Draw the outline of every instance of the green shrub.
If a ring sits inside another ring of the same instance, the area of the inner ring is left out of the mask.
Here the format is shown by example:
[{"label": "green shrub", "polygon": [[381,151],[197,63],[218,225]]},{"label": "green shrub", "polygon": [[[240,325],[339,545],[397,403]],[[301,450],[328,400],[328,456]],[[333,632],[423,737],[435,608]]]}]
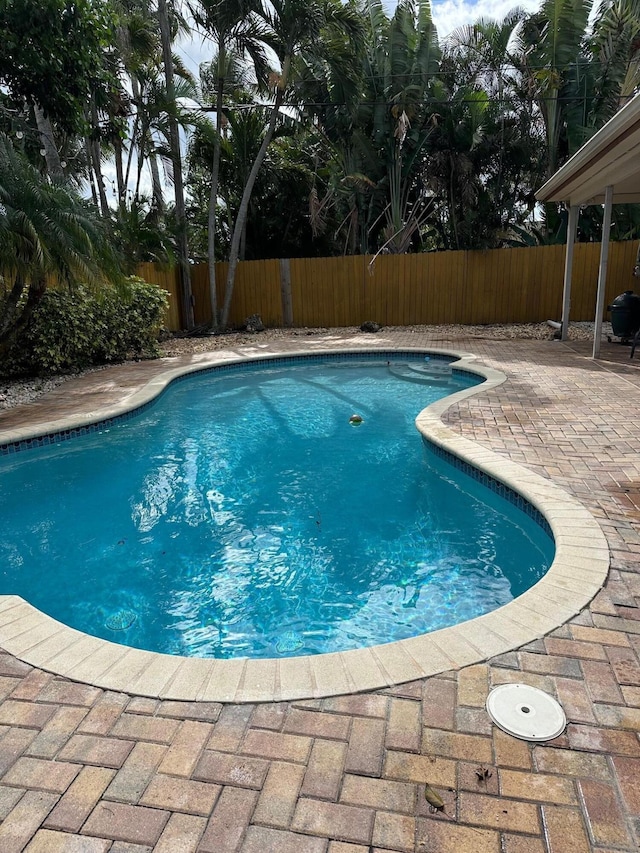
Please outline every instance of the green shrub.
[{"label": "green shrub", "polygon": [[167,304],[167,295],[164,290],[137,277],[132,277],[127,280],[125,289],[111,289],[93,293],[82,287],[66,290],[49,289],[35,310],[27,327],[0,365],[0,373],[7,375],[26,374],[48,374],[81,370],[92,365],[121,361],[131,355],[158,356],[157,338]]}]

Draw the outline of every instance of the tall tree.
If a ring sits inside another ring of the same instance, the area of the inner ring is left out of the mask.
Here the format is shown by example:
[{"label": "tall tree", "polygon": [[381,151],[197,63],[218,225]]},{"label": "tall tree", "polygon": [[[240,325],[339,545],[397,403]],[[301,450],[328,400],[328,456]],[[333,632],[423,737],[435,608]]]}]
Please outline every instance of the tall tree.
[{"label": "tall tree", "polygon": [[362,30],[361,20],[354,5],[336,0],[272,0],[262,13],[270,33],[266,41],[276,52],[280,65],[280,71],[273,76],[274,97],[269,120],[262,143],[250,170],[241,199],[232,235],[224,301],[220,319],[220,327],[225,328],[228,322],[242,237],[254,184],[274,134],[287,90],[293,94],[293,85],[297,80],[298,58],[304,63],[312,56],[316,56],[335,68],[343,68],[348,76],[352,68]]},{"label": "tall tree", "polygon": [[233,82],[237,79],[239,66],[247,61],[251,63],[258,84],[264,85],[268,68],[263,39],[267,33],[258,15],[261,8],[260,0],[200,0],[197,4],[191,3],[190,8],[196,24],[216,44],[216,53],[209,70],[215,81],[215,132],[213,136],[213,152],[208,213],[208,249],[209,295],[213,329],[219,325],[215,264],[216,260],[216,214],[218,195],[221,143],[221,132],[225,91],[229,79]]},{"label": "tall tree", "polygon": [[[187,228],[185,206],[181,149],[178,122],[176,116],[169,114],[169,129],[177,225],[178,229],[180,275],[182,299],[183,318],[187,331],[194,328],[194,310],[191,283]],[[166,0],[158,0],[158,18],[160,27],[167,97],[175,103],[175,89],[173,67],[171,28]]]},{"label": "tall tree", "polygon": [[[118,117],[122,116],[124,107],[126,111],[126,123],[116,120],[111,135],[114,151],[116,174],[118,207],[125,204],[128,181],[139,121],[142,100],[140,80],[150,66],[157,67],[160,63],[160,35],[155,17],[152,13],[150,0],[113,0],[117,13],[117,23],[114,40],[121,71],[121,86],[119,92]],[[126,170],[124,161],[126,141],[129,141],[129,153]],[[133,111],[133,123],[129,120]]]},{"label": "tall tree", "polygon": [[523,76],[525,85],[542,118],[545,127],[547,177],[551,176],[568,155],[571,133],[580,133],[586,122],[586,106],[583,89],[588,83],[590,58],[586,48],[586,32],[593,0],[544,0],[538,12],[528,16],[519,30],[518,67]]},{"label": "tall tree", "polygon": [[458,74],[462,74],[463,78],[460,83],[466,82],[480,86],[497,104],[500,127],[499,164],[496,191],[500,196],[502,188],[503,166],[507,142],[506,133],[508,124],[512,124],[512,118],[522,104],[517,104],[513,96],[517,83],[513,51],[517,40],[517,32],[526,15],[522,8],[518,7],[510,11],[501,21],[482,18],[470,26],[465,26],[453,32],[448,41],[449,54],[455,59]]},{"label": "tall tree", "polygon": [[369,141],[379,163],[379,175],[372,200],[377,199],[377,205],[369,208],[366,238],[369,249],[376,251],[405,252],[420,245],[420,231],[428,213],[431,202],[421,172],[426,148],[433,130],[433,99],[436,94],[441,54],[428,0],[400,0],[390,20],[386,21],[379,0],[368,0],[367,5],[370,25],[364,77],[366,86],[361,116],[366,117]]},{"label": "tall tree", "polygon": [[312,107],[315,125],[325,137],[330,153],[330,187],[323,197],[312,195],[312,223],[321,222],[330,204],[339,211],[345,252],[406,251],[419,248],[421,228],[431,204],[422,174],[422,163],[433,127],[434,101],[441,54],[428,0],[401,0],[390,17],[379,0],[363,0],[360,9],[365,26],[358,78],[358,96],[347,109],[339,101],[350,101],[339,92],[334,96],[332,87],[320,85],[316,95],[308,100],[329,106]]},{"label": "tall tree", "polygon": [[597,72],[593,81],[593,97],[589,119],[589,125],[596,128],[610,118],[640,87],[640,0],[613,0],[613,2],[602,3],[598,9],[589,43],[590,49],[596,61]]},{"label": "tall tree", "polygon": [[101,0],[42,0],[36,4],[29,0],[0,0],[0,36],[2,43],[0,54],[0,81],[16,99],[22,98],[33,107],[49,174],[58,179],[63,172],[53,126],[67,133],[82,132],[86,122],[85,109],[91,89],[100,84],[104,68],[102,60],[104,47],[110,36],[111,16],[107,4]]},{"label": "tall tree", "polygon": [[536,185],[540,167],[544,164],[544,133],[540,136],[540,114],[528,90],[523,89],[519,54],[519,33],[526,16],[522,9],[514,9],[499,21],[483,19],[454,31],[444,44],[441,104],[436,108],[435,127],[425,169],[425,179],[438,198],[434,220],[433,246],[449,248],[487,248],[499,246],[513,237],[513,228],[518,228],[529,215],[534,201],[532,192]]}]

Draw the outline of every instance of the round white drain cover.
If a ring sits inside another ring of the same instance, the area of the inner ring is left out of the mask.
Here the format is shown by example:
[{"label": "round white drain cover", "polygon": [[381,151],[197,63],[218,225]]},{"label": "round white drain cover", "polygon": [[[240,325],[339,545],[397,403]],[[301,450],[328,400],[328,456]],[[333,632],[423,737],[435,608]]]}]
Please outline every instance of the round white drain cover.
[{"label": "round white drain cover", "polygon": [[488,714],[497,726],[514,737],[531,741],[547,741],[559,736],[566,726],[566,716],[560,704],[545,692],[525,684],[503,684],[490,691],[486,704]]}]

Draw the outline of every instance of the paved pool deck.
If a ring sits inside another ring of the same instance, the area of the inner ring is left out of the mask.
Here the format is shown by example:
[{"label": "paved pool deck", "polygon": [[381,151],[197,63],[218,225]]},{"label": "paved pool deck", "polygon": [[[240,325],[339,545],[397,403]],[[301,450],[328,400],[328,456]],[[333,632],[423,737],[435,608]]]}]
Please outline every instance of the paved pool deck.
[{"label": "paved pool deck", "polygon": [[[609,546],[610,569],[602,590],[574,617],[541,638],[491,659],[392,687],[308,700],[230,703],[153,698],[70,680],[0,652],[0,851],[39,853],[314,853],[544,853],[636,851],[640,839],[640,359],[629,361],[629,349],[604,343],[601,362],[591,361],[589,344],[457,338],[395,330],[373,335],[298,336],[236,349],[230,356],[371,346],[455,349],[473,354],[479,364],[506,374],[506,382],[464,399],[442,415],[452,434],[527,470],[567,493],[595,518]],[[206,362],[204,355],[114,367],[69,381],[32,404],[0,413],[1,433],[107,409],[126,400],[168,368]],[[490,687],[514,681],[529,683],[558,697],[570,721],[565,734],[546,744],[529,744],[510,737],[492,725],[483,707]],[[443,798],[444,810],[433,812],[423,794],[426,783]]]}]

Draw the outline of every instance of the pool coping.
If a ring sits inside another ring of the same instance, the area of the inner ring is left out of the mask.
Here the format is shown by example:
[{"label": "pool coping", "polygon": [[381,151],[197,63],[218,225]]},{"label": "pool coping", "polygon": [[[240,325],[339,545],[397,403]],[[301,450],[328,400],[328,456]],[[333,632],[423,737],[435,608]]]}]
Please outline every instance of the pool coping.
[{"label": "pool coping", "polygon": [[[139,650],[90,636],[56,621],[16,595],[0,595],[0,646],[24,662],[57,675],[106,689],[168,700],[229,702],[238,703],[312,699],[379,689],[457,669],[483,661],[536,640],[565,623],[584,608],[604,584],[609,568],[609,547],[600,526],[588,510],[559,486],[521,465],[452,431],[441,419],[446,410],[466,398],[493,389],[508,379],[504,373],[476,363],[476,356],[447,348],[386,347],[399,352],[433,354],[455,357],[452,367],[482,376],[486,381],[432,403],[417,416],[416,425],[425,440],[523,496],[547,520],[556,543],[556,554],[550,569],[534,586],[508,604],[489,613],[448,628],[386,644],[329,654],[272,659],[226,659],[189,658]],[[216,351],[197,363],[168,369],[146,383],[123,403],[68,417],[37,427],[0,431],[0,443],[5,444],[91,424],[128,413],[156,398],[176,378],[221,365],[291,357],[360,354],[379,351],[376,346],[365,349],[345,347],[286,352],[270,351],[240,356]]]}]

